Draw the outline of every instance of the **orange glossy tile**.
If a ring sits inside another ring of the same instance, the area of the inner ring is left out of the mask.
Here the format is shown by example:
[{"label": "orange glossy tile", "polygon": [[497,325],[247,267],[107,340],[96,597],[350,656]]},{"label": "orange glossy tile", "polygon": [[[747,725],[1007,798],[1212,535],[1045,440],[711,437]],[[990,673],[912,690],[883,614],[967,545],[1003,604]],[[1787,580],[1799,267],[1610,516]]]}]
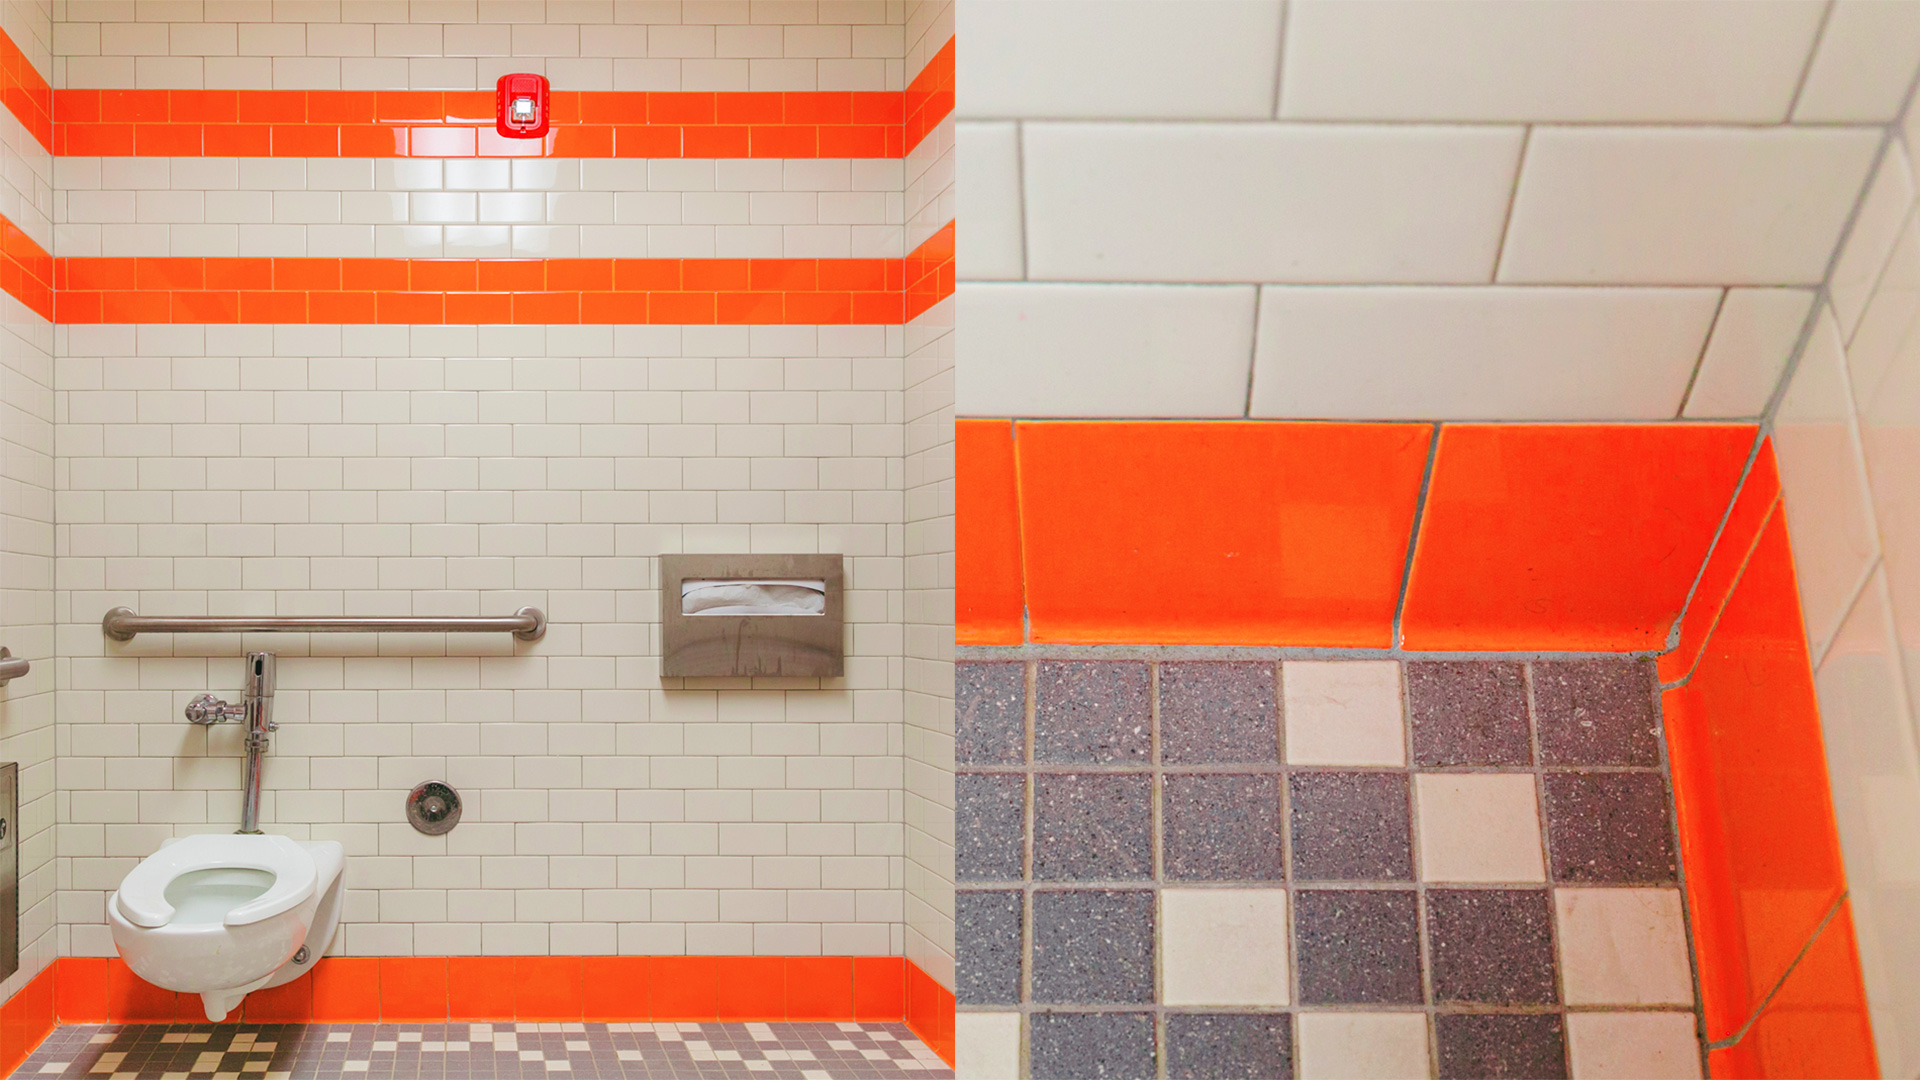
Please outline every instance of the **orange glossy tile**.
[{"label": "orange glossy tile", "polygon": [[247,996],[243,1004],[244,1020],[249,1023],[306,1023],[312,1020],[312,977],[310,973],[280,986],[254,991]]},{"label": "orange glossy tile", "polygon": [[[125,962],[116,957],[109,960],[107,987],[107,1008],[110,1021],[116,1023],[171,1022],[180,1017],[192,1022],[204,1021],[204,1013],[181,1013],[177,994],[148,983],[132,972]],[[199,1005],[196,998],[189,1008]]]},{"label": "orange glossy tile", "polygon": [[1742,1042],[1751,1045],[1762,1076],[1834,1080],[1880,1076],[1849,907],[1843,904],[1839,913],[1816,938],[1787,977]]},{"label": "orange glossy tile", "polygon": [[325,957],[316,963],[312,976],[312,1012],[314,1023],[373,1022],[380,1018],[380,959],[357,957]]},{"label": "orange glossy tile", "polygon": [[1429,425],[1265,422],[1022,422],[1014,427],[1030,641],[1036,642],[1242,644],[1387,647],[1431,431]]},{"label": "orange glossy tile", "polygon": [[1420,650],[1548,649],[1618,651],[1662,650],[1736,487],[1754,440],[1753,425],[1581,425],[1445,425],[1440,437],[1402,618],[1403,645]]},{"label": "orange glossy tile", "polygon": [[109,994],[110,960],[106,958],[67,957],[58,961],[56,978],[57,1012],[64,1023],[104,1023],[110,1020]]},{"label": "orange glossy tile", "polygon": [[390,957],[380,959],[379,984],[382,1019],[388,1021],[443,1021],[448,1019],[448,967],[445,957]]},{"label": "orange glossy tile", "polygon": [[55,1021],[55,968],[51,965],[42,970],[0,1008],[0,1072],[9,1073],[30,1055],[32,1051],[52,1029]]},{"label": "orange glossy tile", "polygon": [[723,1021],[760,1021],[784,1019],[786,1014],[786,960],[778,957],[719,957],[716,962],[717,989],[715,1014]]},{"label": "orange glossy tile", "polygon": [[716,957],[653,957],[651,998],[653,1018],[657,1021],[688,1021],[715,1020],[718,1008],[718,969]]},{"label": "orange glossy tile", "polygon": [[581,957],[518,957],[514,967],[515,995],[515,1017],[522,1020],[557,1021],[581,1020],[585,1011],[584,961]]},{"label": "orange glossy tile", "polygon": [[959,419],[954,422],[955,641],[964,645],[1016,645],[1023,640],[1025,603],[1021,561],[1019,512],[1011,421]]},{"label": "orange glossy tile", "polygon": [[649,1019],[651,1015],[650,989],[651,981],[651,958],[640,956],[592,956],[584,958],[583,973],[585,990],[583,1019],[592,1022],[624,1022]]},{"label": "orange glossy tile", "polygon": [[1688,683],[1663,697],[1678,826],[1709,1039],[1724,1039],[1746,1022],[1845,888],[1818,713],[1783,515],[1775,514],[1766,526]]},{"label": "orange glossy tile", "polygon": [[448,984],[449,1018],[453,1020],[501,1020],[514,1018],[515,1005],[515,957],[449,957],[448,962]]},{"label": "orange glossy tile", "polygon": [[905,1014],[905,960],[900,957],[854,957],[853,962],[853,1016],[860,1020],[900,1020]]},{"label": "orange glossy tile", "polygon": [[906,967],[906,1005],[905,1022],[929,1048],[951,1067],[955,1061],[955,996],[915,965],[908,963]]},{"label": "orange glossy tile", "polygon": [[1730,510],[1680,622],[1680,633],[1676,647],[1658,658],[1658,673],[1662,682],[1676,682],[1692,670],[1710,630],[1780,497],[1779,479],[1770,438],[1762,444]]},{"label": "orange glossy tile", "polygon": [[786,1017],[794,1021],[817,1021],[840,1020],[853,1016],[854,971],[852,959],[847,957],[794,957],[785,959]]}]

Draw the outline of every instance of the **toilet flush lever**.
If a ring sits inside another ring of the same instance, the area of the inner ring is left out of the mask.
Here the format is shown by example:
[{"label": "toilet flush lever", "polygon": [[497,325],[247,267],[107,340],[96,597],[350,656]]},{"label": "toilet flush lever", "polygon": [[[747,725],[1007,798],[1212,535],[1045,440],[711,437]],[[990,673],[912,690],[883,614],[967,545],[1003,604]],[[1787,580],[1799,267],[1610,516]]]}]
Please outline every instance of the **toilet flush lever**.
[{"label": "toilet flush lever", "polygon": [[186,720],[196,724],[208,725],[245,719],[246,713],[244,705],[238,704],[230,704],[210,694],[203,694],[189,702],[185,709]]}]

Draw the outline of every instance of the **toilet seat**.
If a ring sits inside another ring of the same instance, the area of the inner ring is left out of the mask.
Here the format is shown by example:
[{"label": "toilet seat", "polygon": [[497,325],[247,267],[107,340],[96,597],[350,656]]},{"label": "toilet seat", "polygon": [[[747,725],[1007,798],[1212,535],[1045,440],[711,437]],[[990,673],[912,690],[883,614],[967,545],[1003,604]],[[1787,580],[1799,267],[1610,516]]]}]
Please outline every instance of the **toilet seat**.
[{"label": "toilet seat", "polygon": [[198,871],[231,868],[257,870],[275,875],[273,884],[259,896],[232,907],[222,921],[230,927],[256,923],[295,908],[314,895],[318,877],[313,857],[295,841],[280,835],[199,834],[182,838],[143,860],[124,878],[116,897],[121,914],[133,925],[150,928],[165,926],[175,917],[175,907],[164,898],[167,888],[181,875]]}]

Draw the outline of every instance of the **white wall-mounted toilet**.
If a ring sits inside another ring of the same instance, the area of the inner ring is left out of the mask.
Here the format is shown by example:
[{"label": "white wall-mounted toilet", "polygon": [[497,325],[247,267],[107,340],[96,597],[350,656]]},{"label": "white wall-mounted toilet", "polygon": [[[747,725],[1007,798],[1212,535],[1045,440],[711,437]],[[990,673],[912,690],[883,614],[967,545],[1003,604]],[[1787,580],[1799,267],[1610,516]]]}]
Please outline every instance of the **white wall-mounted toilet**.
[{"label": "white wall-mounted toilet", "polygon": [[116,947],[130,968],[143,979],[164,989],[201,994],[209,1020],[221,1020],[251,991],[290,982],[309,969],[325,950],[338,923],[342,890],[343,847],[335,841],[300,842],[275,834],[195,835],[167,842],[130,872],[108,902],[108,915]]}]

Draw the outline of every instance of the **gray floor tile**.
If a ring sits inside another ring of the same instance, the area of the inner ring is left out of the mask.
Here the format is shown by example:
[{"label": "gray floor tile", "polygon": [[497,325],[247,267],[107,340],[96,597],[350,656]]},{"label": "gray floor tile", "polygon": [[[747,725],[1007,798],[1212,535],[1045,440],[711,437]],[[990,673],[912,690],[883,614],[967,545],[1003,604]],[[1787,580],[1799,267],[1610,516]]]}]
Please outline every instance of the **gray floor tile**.
[{"label": "gray floor tile", "polygon": [[962,891],[956,893],[955,923],[957,1000],[963,1004],[1013,1004],[1020,1000],[1023,899],[1018,891]]},{"label": "gray floor tile", "polygon": [[1279,719],[1275,690],[1276,665],[1268,662],[1194,662],[1162,664],[1159,683],[1162,760],[1168,764],[1275,763],[1279,762]]},{"label": "gray floor tile", "polygon": [[1114,661],[1050,661],[1037,664],[1034,757],[1039,762],[1102,764],[1134,762],[1144,764],[1149,758],[1151,727],[1148,664]]},{"label": "gray floor tile", "polygon": [[1174,1014],[1167,1018],[1166,1051],[1169,1080],[1288,1080],[1294,1075],[1291,1020],[1287,1014]]},{"label": "gray floor tile", "polygon": [[1165,876],[1168,880],[1203,881],[1276,881],[1285,877],[1281,833],[1281,778],[1277,775],[1247,775],[1185,774],[1165,776],[1162,812]]},{"label": "gray floor tile", "polygon": [[1109,1004],[1152,1003],[1154,999],[1154,894],[1149,890],[1129,891],[1072,890],[1035,892],[1033,899],[1033,950],[1032,993],[1034,1002],[1070,1004]]},{"label": "gray floor tile", "polygon": [[1025,759],[1025,663],[959,661],[955,663],[955,760],[962,764],[1021,764]]},{"label": "gray floor tile", "polygon": [[1031,1016],[1030,1063],[1033,1080],[1148,1080],[1156,1074],[1153,1020],[1149,1014],[1117,1013],[1086,1014],[1044,1013]]},{"label": "gray floor tile", "polygon": [[1402,772],[1299,772],[1290,777],[1291,860],[1294,879],[1313,881],[1409,880],[1413,877],[1408,777]]},{"label": "gray floor tile", "polygon": [[1568,1076],[1562,1019],[1554,1014],[1442,1014],[1435,1017],[1439,1072],[1442,1080],[1493,1078],[1497,1080],[1562,1080]]},{"label": "gray floor tile", "polygon": [[1523,663],[1482,662],[1410,662],[1404,667],[1412,724],[1412,745],[1415,764],[1430,766],[1493,765],[1525,766],[1533,761]]},{"label": "gray floor tile", "polygon": [[955,776],[955,873],[958,881],[1003,881],[1020,879],[1024,872],[1025,791],[1026,777],[1018,775],[961,773]]},{"label": "gray floor tile", "polygon": [[1550,896],[1545,889],[1429,889],[1426,894],[1433,991],[1436,1003],[1543,1004],[1557,1001]]},{"label": "gray floor tile", "polygon": [[1057,881],[1094,881],[1145,880],[1152,875],[1151,819],[1151,778],[1144,773],[1132,775],[1090,774],[1040,774],[1035,777],[1034,812],[1034,879]]}]

